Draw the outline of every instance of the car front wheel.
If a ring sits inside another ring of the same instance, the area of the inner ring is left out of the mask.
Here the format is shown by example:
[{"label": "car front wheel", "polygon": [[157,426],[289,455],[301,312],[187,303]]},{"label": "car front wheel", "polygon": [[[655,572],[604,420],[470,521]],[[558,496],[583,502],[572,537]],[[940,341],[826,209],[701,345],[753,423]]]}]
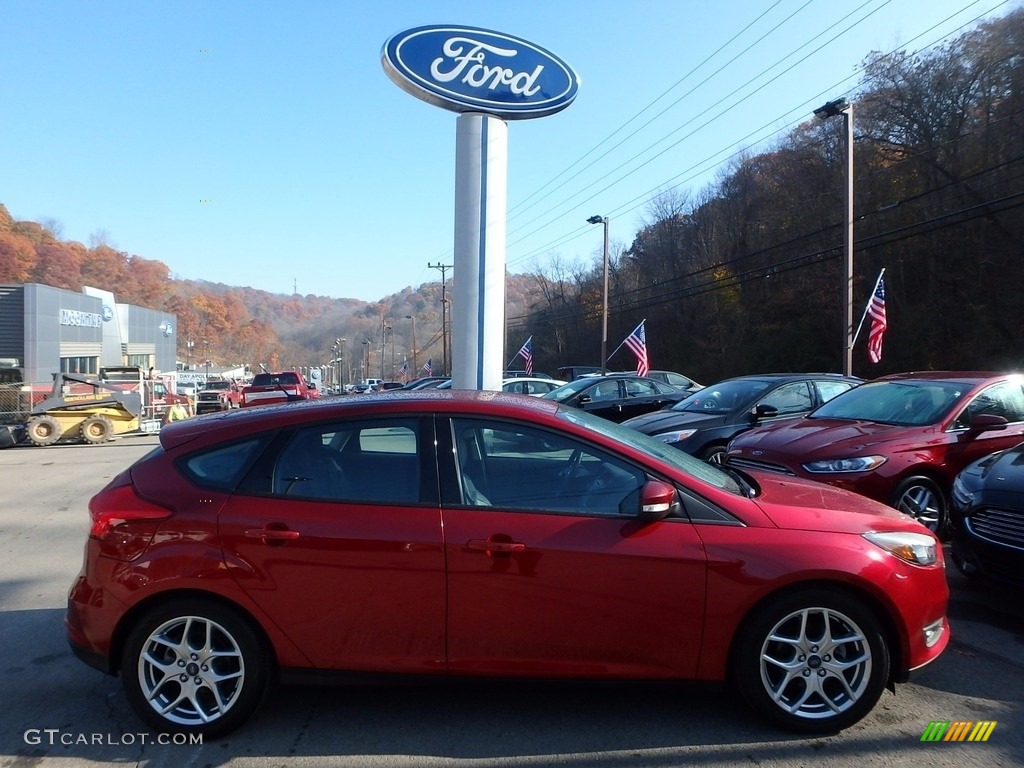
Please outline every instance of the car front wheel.
[{"label": "car front wheel", "polygon": [[941,536],[945,531],[947,524],[947,507],[944,494],[935,482],[925,476],[916,476],[905,479],[897,488],[893,495],[891,506],[915,519],[935,534]]},{"label": "car front wheel", "polygon": [[263,638],[234,611],[210,602],[177,600],[158,607],[146,614],[136,623],[127,640],[122,661],[121,674],[127,697],[139,716],[156,731],[201,734],[213,737],[223,735],[237,728],[255,712],[265,695],[269,680],[270,659]]},{"label": "car front wheel", "polygon": [[847,727],[863,718],[878,701],[889,675],[890,654],[878,620],[859,600],[844,593],[825,589],[809,589],[778,597],[761,606],[742,627],[733,658],[733,678],[747,701],[756,711],[784,728],[808,734],[832,733]]}]

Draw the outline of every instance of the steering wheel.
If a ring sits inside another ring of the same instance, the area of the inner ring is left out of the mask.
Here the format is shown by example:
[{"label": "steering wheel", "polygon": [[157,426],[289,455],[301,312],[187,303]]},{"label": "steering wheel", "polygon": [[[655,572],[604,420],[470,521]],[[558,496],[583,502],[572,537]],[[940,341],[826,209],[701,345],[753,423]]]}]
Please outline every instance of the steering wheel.
[{"label": "steering wheel", "polygon": [[561,481],[558,488],[559,496],[567,489],[571,482],[575,480],[579,473],[583,455],[580,449],[576,448],[572,452],[565,466],[559,473],[561,477]]}]

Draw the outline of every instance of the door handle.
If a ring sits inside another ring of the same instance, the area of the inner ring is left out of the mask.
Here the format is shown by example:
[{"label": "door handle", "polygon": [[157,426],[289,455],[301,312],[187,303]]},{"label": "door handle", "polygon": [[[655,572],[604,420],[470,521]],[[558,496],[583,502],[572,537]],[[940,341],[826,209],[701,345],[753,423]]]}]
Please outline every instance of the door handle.
[{"label": "door handle", "polygon": [[505,541],[483,540],[477,539],[471,540],[467,543],[467,548],[473,551],[481,551],[490,554],[508,554],[526,551],[526,545],[522,543],[509,541]]},{"label": "door handle", "polygon": [[297,539],[301,536],[298,531],[287,529],[265,528],[259,529],[248,529],[244,531],[245,538],[253,538],[262,540],[268,544],[281,544],[287,541],[292,541]]}]

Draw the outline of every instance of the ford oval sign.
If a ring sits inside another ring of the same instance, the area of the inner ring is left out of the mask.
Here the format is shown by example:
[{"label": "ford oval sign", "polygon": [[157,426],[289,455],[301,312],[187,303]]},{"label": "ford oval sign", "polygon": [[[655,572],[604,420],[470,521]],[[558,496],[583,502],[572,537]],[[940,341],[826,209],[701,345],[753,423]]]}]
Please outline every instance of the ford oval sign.
[{"label": "ford oval sign", "polygon": [[507,119],[522,119],[546,116],[562,110],[575,99],[579,85],[579,78],[566,63],[542,47],[513,36],[478,28],[448,25],[418,27],[395,35],[386,42],[382,51],[382,62],[386,73],[394,82],[409,93],[434,105],[458,112],[483,112]]}]

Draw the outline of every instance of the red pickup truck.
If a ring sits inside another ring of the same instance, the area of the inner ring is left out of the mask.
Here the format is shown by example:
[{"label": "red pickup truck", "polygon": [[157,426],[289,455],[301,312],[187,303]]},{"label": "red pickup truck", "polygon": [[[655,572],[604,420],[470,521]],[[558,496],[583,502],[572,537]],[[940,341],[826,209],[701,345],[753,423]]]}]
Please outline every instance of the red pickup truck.
[{"label": "red pickup truck", "polygon": [[275,373],[264,373],[256,374],[250,384],[242,389],[240,407],[248,407],[313,399],[316,395],[316,389],[310,387],[300,372],[292,371],[284,371]]}]

